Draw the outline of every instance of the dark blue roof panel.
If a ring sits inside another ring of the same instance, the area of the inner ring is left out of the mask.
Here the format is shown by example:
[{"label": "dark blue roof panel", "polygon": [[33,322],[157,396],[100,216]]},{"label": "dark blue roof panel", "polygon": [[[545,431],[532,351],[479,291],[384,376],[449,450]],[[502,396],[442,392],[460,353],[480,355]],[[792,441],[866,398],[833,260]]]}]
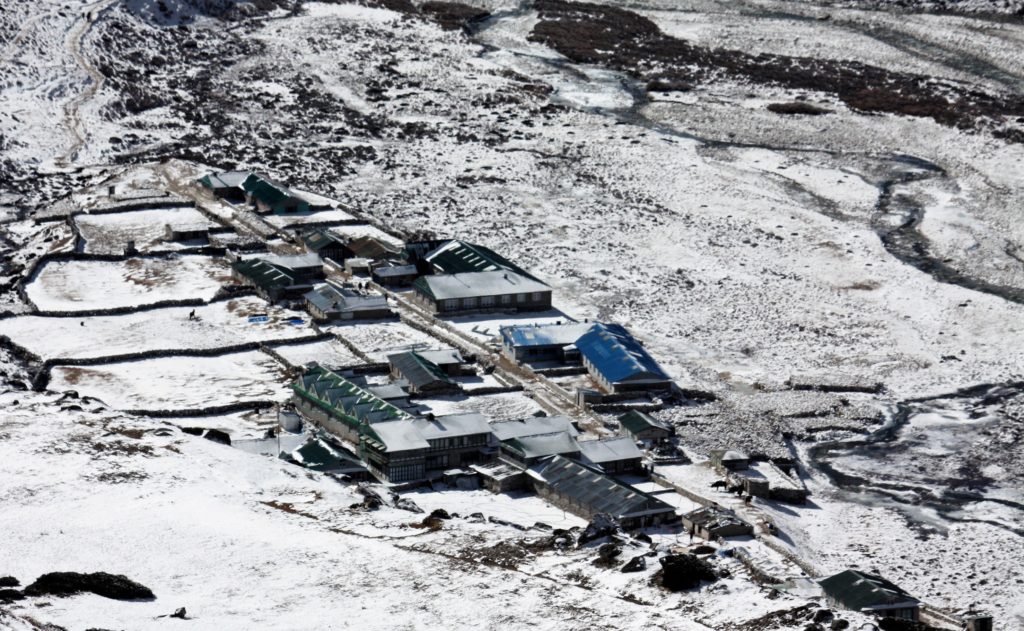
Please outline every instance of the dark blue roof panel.
[{"label": "dark blue roof panel", "polygon": [[580,352],[609,383],[618,383],[637,378],[656,378],[668,381],[670,378],[654,359],[626,329],[619,324],[595,324],[595,326],[575,342]]}]

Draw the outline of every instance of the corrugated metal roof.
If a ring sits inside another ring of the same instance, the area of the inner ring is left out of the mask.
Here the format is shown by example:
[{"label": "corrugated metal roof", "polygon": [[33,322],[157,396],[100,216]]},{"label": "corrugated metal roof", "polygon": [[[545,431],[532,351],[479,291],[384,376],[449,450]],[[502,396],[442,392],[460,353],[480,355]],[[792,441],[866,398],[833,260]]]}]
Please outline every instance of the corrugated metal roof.
[{"label": "corrugated metal roof", "polygon": [[639,515],[667,513],[675,513],[674,508],[660,499],[649,495],[605,475],[595,469],[560,456],[554,456],[539,463],[529,470],[532,477],[538,479],[558,493],[570,497],[575,503],[589,507],[596,512],[607,513],[618,519]]},{"label": "corrugated metal roof", "polygon": [[604,377],[609,383],[617,383],[634,380],[651,379],[669,381],[669,377],[654,359],[623,326],[615,324],[596,324],[593,329],[578,339],[576,345],[580,352]]},{"label": "corrugated metal roof", "polygon": [[430,263],[439,274],[453,274],[469,272],[496,271],[507,270],[539,282],[534,276],[492,250],[483,246],[469,243],[459,240],[452,240],[444,243],[432,251],[425,255],[424,259]]},{"label": "corrugated metal roof", "polygon": [[516,347],[556,346],[566,346],[575,344],[577,340],[592,329],[598,323],[585,323],[572,322],[564,324],[529,325],[516,325],[502,326],[499,331],[506,343]]},{"label": "corrugated metal roof", "polygon": [[296,279],[292,271],[260,259],[246,259],[237,261],[232,264],[233,269],[250,280],[256,286],[265,289],[269,289],[292,286],[296,284]]},{"label": "corrugated metal roof", "polygon": [[416,351],[419,356],[426,360],[439,366],[464,364],[465,361],[458,350],[452,349],[439,349],[435,350]]},{"label": "corrugated metal roof", "polygon": [[852,610],[859,611],[864,609],[883,608],[905,604],[908,608],[918,605],[919,601],[901,588],[881,576],[850,569],[820,580],[819,583],[827,595]]},{"label": "corrugated metal roof", "polygon": [[449,385],[453,385],[454,381],[437,365],[424,358],[416,352],[412,351],[387,356],[388,363],[417,390],[432,384],[440,383]]},{"label": "corrugated metal roof", "polygon": [[647,413],[635,410],[632,410],[619,417],[620,424],[632,433],[636,433],[651,428],[656,428],[671,432],[671,428],[665,423],[655,418]]},{"label": "corrugated metal roof", "polygon": [[554,416],[534,417],[518,420],[491,422],[491,430],[495,435],[502,442],[521,437],[558,432],[565,432],[574,437],[578,435],[578,431],[573,426],[569,418],[561,415]]},{"label": "corrugated metal roof", "polygon": [[379,295],[366,295],[353,290],[342,287],[338,287],[330,283],[318,285],[311,291],[304,294],[303,298],[322,311],[343,313],[348,312],[375,311],[388,308],[387,297]]},{"label": "corrugated metal roof", "polygon": [[228,171],[226,172],[209,174],[200,179],[201,183],[209,188],[232,188],[234,187],[241,188],[246,179],[254,175],[251,171]]},{"label": "corrugated metal roof", "polygon": [[526,458],[533,458],[564,454],[579,454],[580,448],[574,437],[565,432],[552,433],[515,438],[505,441],[504,445]]},{"label": "corrugated metal roof", "polygon": [[594,464],[599,464],[623,460],[642,459],[642,454],[630,437],[617,437],[605,439],[584,441],[578,443],[582,456]]},{"label": "corrugated metal roof", "polygon": [[511,271],[485,271],[421,277],[414,282],[413,286],[437,300],[471,298],[506,295],[525,294],[536,292],[551,292],[550,288],[544,284]]},{"label": "corrugated metal roof", "polygon": [[490,434],[490,427],[485,417],[479,413],[464,413],[437,417],[433,419],[416,419],[411,423],[421,435],[428,440],[464,436],[486,434]]},{"label": "corrugated metal roof", "polygon": [[409,414],[349,381],[343,377],[313,362],[308,368],[306,372],[292,384],[292,389],[298,394],[317,403],[341,416],[360,421],[372,423],[388,420],[413,418]]},{"label": "corrugated metal roof", "polygon": [[430,448],[429,443],[416,429],[409,420],[398,420],[397,421],[383,422],[374,424],[371,429],[373,434],[385,448],[388,453]]}]

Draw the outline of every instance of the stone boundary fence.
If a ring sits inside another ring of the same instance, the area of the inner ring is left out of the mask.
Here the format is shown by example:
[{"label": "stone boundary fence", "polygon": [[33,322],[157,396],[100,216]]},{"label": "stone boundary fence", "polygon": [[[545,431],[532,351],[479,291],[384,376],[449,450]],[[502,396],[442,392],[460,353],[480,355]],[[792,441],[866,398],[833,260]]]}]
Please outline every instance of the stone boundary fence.
[{"label": "stone boundary fence", "polygon": [[274,408],[280,403],[274,400],[261,399],[259,400],[243,401],[234,403],[179,410],[159,409],[126,409],[120,411],[126,414],[156,418],[192,418],[239,412],[261,408]]}]

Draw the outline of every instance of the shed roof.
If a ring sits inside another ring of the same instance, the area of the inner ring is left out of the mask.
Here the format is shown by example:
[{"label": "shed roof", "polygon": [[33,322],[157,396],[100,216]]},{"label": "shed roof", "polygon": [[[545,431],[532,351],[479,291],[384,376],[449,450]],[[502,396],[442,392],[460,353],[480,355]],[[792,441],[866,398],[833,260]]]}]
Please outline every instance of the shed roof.
[{"label": "shed roof", "polygon": [[583,356],[611,383],[652,380],[669,381],[670,378],[640,343],[620,324],[595,324],[592,329],[577,340],[576,345]]},{"label": "shed roof", "polygon": [[250,195],[254,198],[268,204],[273,204],[291,198],[301,199],[285,186],[267,177],[252,173],[241,184],[242,188]]},{"label": "shed roof", "polygon": [[578,435],[578,431],[573,426],[569,418],[561,415],[554,416],[530,417],[524,419],[492,422],[491,430],[495,435],[502,442],[521,437],[558,432],[565,432],[574,437]]},{"label": "shed roof", "polygon": [[449,240],[425,255],[424,259],[430,263],[439,274],[455,274],[469,272],[498,271],[510,271],[539,282],[536,278],[512,262],[490,249],[483,246],[459,240]]},{"label": "shed roof", "polygon": [[345,241],[341,236],[335,233],[326,230],[318,229],[305,234],[302,239],[308,249],[314,252],[318,252],[322,249],[329,246],[334,245],[345,246]]},{"label": "shed roof", "polygon": [[419,356],[439,366],[464,364],[466,362],[458,350],[450,349],[443,349],[416,351]]},{"label": "shed roof", "polygon": [[348,247],[355,257],[371,259],[378,259],[398,254],[400,250],[399,248],[368,235],[365,235],[348,240]]},{"label": "shed roof", "polygon": [[574,503],[589,507],[592,511],[607,513],[618,519],[635,516],[669,513],[674,513],[675,509],[664,501],[611,478],[594,468],[571,460],[562,456],[556,456],[546,459],[529,469],[530,475],[547,485],[558,493],[570,497]]},{"label": "shed roof", "polygon": [[749,524],[736,516],[733,512],[711,506],[705,506],[688,513],[685,516],[688,520],[696,525],[704,527],[710,530],[717,528],[736,525],[742,525],[749,526]]},{"label": "shed roof", "polygon": [[313,290],[304,294],[303,298],[323,312],[345,312],[376,311],[388,308],[387,297],[379,295],[369,295],[344,287],[339,287],[330,283],[326,283],[315,286]]},{"label": "shed roof", "polygon": [[604,439],[584,441],[578,443],[582,456],[594,464],[598,464],[628,460],[638,460],[642,458],[642,453],[637,447],[633,440],[627,437],[616,437]]},{"label": "shed roof", "polygon": [[852,610],[859,611],[866,609],[886,609],[900,607],[916,607],[921,603],[901,588],[881,576],[851,569],[849,569],[818,581],[827,595]]},{"label": "shed roof", "polygon": [[667,432],[671,432],[671,428],[665,423],[644,412],[635,410],[631,410],[619,417],[620,424],[630,432],[635,433],[653,428],[661,429]]},{"label": "shed roof", "polygon": [[417,269],[415,265],[384,265],[373,269],[372,274],[377,277],[384,278],[388,278],[404,276],[413,276],[417,275]]},{"label": "shed roof", "polygon": [[414,281],[413,287],[436,300],[470,298],[552,291],[547,285],[512,271],[484,271],[443,275],[423,276]]}]

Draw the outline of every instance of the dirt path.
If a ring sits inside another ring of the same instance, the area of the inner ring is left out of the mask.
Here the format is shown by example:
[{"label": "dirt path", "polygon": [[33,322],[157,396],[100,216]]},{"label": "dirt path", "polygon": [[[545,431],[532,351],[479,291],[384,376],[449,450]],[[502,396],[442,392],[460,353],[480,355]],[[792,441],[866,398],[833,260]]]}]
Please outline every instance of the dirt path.
[{"label": "dirt path", "polygon": [[106,79],[88,60],[81,50],[82,40],[104,10],[115,4],[118,0],[99,0],[83,7],[83,17],[75,23],[65,42],[65,48],[79,66],[89,75],[90,83],[83,92],[64,105],[64,117],[63,122],[73,142],[66,152],[55,159],[56,165],[66,167],[72,164],[78,151],[85,145],[87,133],[80,117],[81,106],[93,98]]}]

